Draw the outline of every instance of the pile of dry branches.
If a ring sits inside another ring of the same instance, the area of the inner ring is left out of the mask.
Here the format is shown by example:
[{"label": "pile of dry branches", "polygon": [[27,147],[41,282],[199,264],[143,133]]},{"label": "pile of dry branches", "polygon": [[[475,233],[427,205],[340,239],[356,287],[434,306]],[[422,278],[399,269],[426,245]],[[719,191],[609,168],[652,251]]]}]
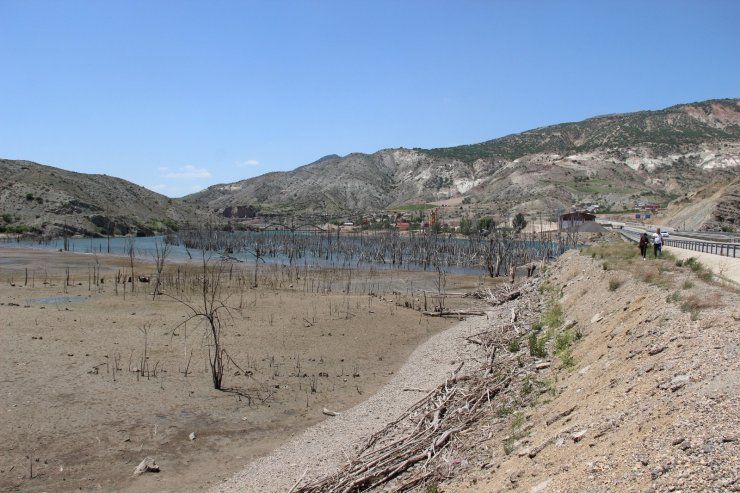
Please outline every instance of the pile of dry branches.
[{"label": "pile of dry branches", "polygon": [[[467,295],[468,296],[480,299],[494,306],[496,306],[518,298],[521,294],[521,290],[513,286],[503,285],[496,290],[480,285],[475,290]],[[528,286],[532,283],[529,283],[524,286]]]},{"label": "pile of dry branches", "polygon": [[[467,450],[481,439],[471,440],[469,435],[474,435],[481,420],[495,417],[497,408],[505,401],[501,397],[519,372],[519,362],[516,356],[506,351],[509,342],[527,331],[530,323],[537,315],[537,281],[531,281],[518,288],[513,312],[522,311],[522,316],[511,316],[519,322],[500,326],[492,326],[487,330],[466,339],[476,346],[475,356],[462,363],[448,379],[413,405],[400,417],[372,436],[359,448],[355,457],[351,459],[335,474],[315,480],[296,489],[304,493],[333,492],[358,492],[384,487],[394,491],[405,491],[450,477],[455,466],[463,461]],[[490,293],[491,303],[510,296],[513,290],[503,287],[503,293]],[[460,371],[464,365],[471,369],[464,374]]]}]

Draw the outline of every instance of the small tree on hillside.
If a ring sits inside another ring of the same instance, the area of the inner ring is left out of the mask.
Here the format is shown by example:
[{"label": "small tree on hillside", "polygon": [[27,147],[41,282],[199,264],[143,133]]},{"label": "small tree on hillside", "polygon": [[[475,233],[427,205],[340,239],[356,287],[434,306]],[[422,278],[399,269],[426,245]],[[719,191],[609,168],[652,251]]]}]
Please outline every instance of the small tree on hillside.
[{"label": "small tree on hillside", "polygon": [[489,231],[493,230],[495,227],[495,221],[490,217],[483,217],[479,219],[478,224],[478,230],[480,231],[484,230]]},{"label": "small tree on hillside", "polygon": [[513,229],[518,233],[522,231],[526,226],[527,222],[522,213],[517,213],[513,220],[512,225]]},{"label": "small tree on hillside", "polygon": [[459,232],[464,235],[468,235],[472,233],[473,229],[473,223],[471,219],[467,216],[463,216],[460,221]]}]

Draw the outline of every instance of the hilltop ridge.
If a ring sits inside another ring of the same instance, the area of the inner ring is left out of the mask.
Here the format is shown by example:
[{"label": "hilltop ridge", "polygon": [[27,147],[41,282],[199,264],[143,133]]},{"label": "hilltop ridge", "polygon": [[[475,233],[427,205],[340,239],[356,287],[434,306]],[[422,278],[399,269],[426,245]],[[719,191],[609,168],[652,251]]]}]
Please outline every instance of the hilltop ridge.
[{"label": "hilltop ridge", "polygon": [[217,212],[236,205],[251,205],[263,211],[325,211],[348,214],[360,210],[380,210],[418,203],[453,203],[503,216],[518,212],[552,212],[579,204],[599,204],[602,209],[630,210],[637,201],[648,201],[666,205],[710,183],[734,179],[740,168],[740,99],[725,99],[673,106],[664,110],[601,116],[574,123],[565,123],[532,130],[476,144],[434,149],[385,149],[372,154],[353,153],[343,157],[331,155],[289,172],[274,173],[229,184],[217,185],[184,198],[185,203],[201,205]]},{"label": "hilltop ridge", "polygon": [[736,229],[740,207],[736,187],[723,187],[736,181],[740,170],[740,99],[724,99],[672,106],[663,110],[599,116],[576,122],[548,126],[471,145],[431,149],[386,149],[370,154],[329,155],[291,171],[271,173],[241,181],[216,185],[181,199],[171,199],[124,180],[107,176],[76,173],[27,161],[0,160],[0,229],[11,232],[36,231],[92,234],[167,231],[186,223],[227,223],[261,216],[320,213],[341,219],[359,219],[363,213],[423,205],[444,207],[443,220],[487,214],[503,221],[517,213],[550,215],[575,207],[598,205],[601,210],[630,211],[637,202],[651,202],[664,207],[674,203],[674,210],[693,204],[698,191],[722,189],[707,211],[702,205],[699,218],[688,218],[698,229]]}]

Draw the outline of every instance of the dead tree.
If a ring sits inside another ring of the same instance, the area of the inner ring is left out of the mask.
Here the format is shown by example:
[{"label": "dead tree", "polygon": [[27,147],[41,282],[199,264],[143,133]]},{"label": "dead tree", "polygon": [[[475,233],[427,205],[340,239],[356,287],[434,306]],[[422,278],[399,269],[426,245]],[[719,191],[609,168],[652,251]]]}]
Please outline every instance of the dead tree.
[{"label": "dead tree", "polygon": [[224,273],[224,267],[222,263],[212,263],[204,251],[202,257],[202,269],[199,281],[199,288],[198,299],[193,301],[168,295],[189,309],[189,316],[175,328],[176,329],[194,319],[205,321],[208,341],[209,364],[211,371],[213,386],[215,390],[222,390],[225,359],[229,358],[223,345],[222,330],[225,322],[222,317],[230,317],[230,309],[226,304],[222,294],[222,277]]},{"label": "dead tree", "polygon": [[171,245],[166,241],[155,241],[155,248],[154,257],[157,275],[152,298],[154,301],[159,291],[160,283],[165,261],[171,250]]}]

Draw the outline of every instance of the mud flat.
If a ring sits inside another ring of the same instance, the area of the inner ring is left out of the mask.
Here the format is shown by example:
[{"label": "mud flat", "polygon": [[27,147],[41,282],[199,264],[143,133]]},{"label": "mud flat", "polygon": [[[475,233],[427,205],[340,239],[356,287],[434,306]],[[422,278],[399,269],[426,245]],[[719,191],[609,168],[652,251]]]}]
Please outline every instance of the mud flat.
[{"label": "mud flat", "polygon": [[[223,270],[223,301],[232,308],[224,318],[224,346],[228,352],[223,391],[213,390],[208,358],[210,344],[202,324],[188,318],[188,309],[181,301],[198,304],[197,281],[198,263],[166,265],[167,282],[162,295],[152,300],[154,263],[136,259],[132,290],[129,258],[2,248],[0,252],[0,345],[4,350],[0,362],[0,413],[0,490],[5,491],[201,491],[242,469],[246,463],[265,455],[314,424],[328,418],[321,410],[343,411],[365,400],[390,380],[416,347],[433,335],[459,322],[421,315],[419,310],[438,302],[438,273],[333,271],[278,267],[261,269],[257,287],[252,287],[253,273],[240,263]],[[447,276],[445,290],[464,293],[484,278]],[[161,467],[161,473],[131,477],[137,465],[148,455]],[[468,307],[473,302],[455,295],[445,299],[447,306]],[[183,283],[175,289],[175,276]],[[137,282],[140,275],[151,282]]]}]

